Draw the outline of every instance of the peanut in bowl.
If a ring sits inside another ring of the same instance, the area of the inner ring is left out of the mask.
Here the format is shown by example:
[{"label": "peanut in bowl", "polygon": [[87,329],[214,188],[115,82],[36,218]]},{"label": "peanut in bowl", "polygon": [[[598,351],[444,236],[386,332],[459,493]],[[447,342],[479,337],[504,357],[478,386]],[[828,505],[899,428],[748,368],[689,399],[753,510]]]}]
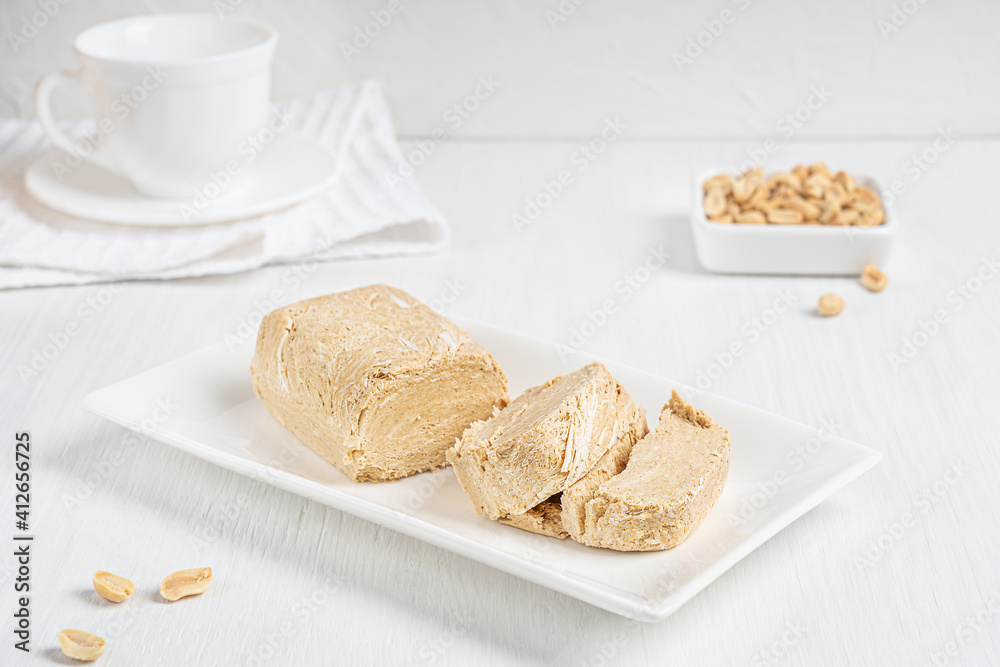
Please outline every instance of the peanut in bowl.
[{"label": "peanut in bowl", "polygon": [[888,256],[898,223],[892,209],[881,200],[877,183],[869,176],[852,176],[846,172],[831,173],[822,162],[768,174],[755,170],[736,176],[718,170],[701,172],[694,179],[692,222],[696,251],[701,264],[710,271],[721,273],[822,275],[858,275],[867,263],[883,265]]}]

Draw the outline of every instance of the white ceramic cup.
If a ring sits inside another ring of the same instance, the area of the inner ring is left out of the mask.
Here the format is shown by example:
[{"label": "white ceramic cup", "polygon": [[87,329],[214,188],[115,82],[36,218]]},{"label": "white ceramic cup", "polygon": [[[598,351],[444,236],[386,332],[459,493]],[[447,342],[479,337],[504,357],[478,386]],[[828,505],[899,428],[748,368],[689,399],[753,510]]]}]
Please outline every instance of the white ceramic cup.
[{"label": "white ceramic cup", "polygon": [[[89,28],[77,36],[73,47],[84,64],[78,72],[53,72],[42,78],[35,91],[36,115],[52,142],[69,154],[67,164],[87,160],[126,178],[143,195],[165,198],[189,198],[229,164],[239,160],[240,148],[266,125],[269,109],[271,64],[278,37],[277,32],[262,22],[245,19],[219,19],[213,14],[152,14],[114,21]],[[58,128],[50,107],[50,94],[59,84],[81,80],[89,88],[96,113],[96,141],[72,139]]]}]

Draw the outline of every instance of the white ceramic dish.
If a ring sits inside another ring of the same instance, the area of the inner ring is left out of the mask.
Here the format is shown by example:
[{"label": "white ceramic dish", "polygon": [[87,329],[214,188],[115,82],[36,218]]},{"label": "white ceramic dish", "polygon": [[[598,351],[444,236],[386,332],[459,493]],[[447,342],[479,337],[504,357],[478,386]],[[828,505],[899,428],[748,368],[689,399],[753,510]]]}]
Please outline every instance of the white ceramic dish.
[{"label": "white ceramic dish", "polygon": [[[450,468],[382,484],[354,483],[285,430],[253,395],[248,369],[254,340],[231,350],[222,342],[89,394],[83,404],[88,410],[218,465],[391,528],[610,611],[646,622],[663,620],[755,548],[881,460],[877,452],[810,427],[613,362],[604,362],[640,405],[647,409],[652,426],[674,387],[728,429],[733,443],[730,476],[718,504],[686,542],[669,552],[621,553],[535,535],[477,517]],[[564,359],[554,345],[472,322],[456,320],[491,352],[509,375],[512,396],[553,376],[579,367],[592,359],[575,353]],[[162,422],[154,422],[158,400],[178,406]],[[808,453],[801,457],[792,453],[803,446]]]},{"label": "white ceramic dish", "polygon": [[88,162],[82,163],[61,177],[52,169],[55,161],[67,164],[65,154],[54,152],[44,155],[29,168],[25,176],[25,186],[30,195],[43,204],[58,211],[82,218],[110,223],[143,226],[186,226],[216,223],[258,216],[296,204],[320,193],[331,186],[335,177],[335,160],[331,153],[314,141],[303,137],[288,135],[279,137],[254,154],[255,163],[243,182],[231,192],[214,190],[208,183],[201,189],[204,196],[220,192],[215,198],[165,199],[140,196],[126,179]]},{"label": "white ceramic dish", "polygon": [[[699,172],[693,180],[692,226],[697,255],[702,265],[710,271],[720,273],[816,275],[859,275],[866,263],[884,266],[899,225],[895,212],[891,206],[884,204],[886,219],[882,225],[867,227],[844,226],[719,224],[709,221],[704,211],[704,182],[723,170]],[[856,176],[856,181],[878,193],[882,191],[874,180],[865,176]]]}]

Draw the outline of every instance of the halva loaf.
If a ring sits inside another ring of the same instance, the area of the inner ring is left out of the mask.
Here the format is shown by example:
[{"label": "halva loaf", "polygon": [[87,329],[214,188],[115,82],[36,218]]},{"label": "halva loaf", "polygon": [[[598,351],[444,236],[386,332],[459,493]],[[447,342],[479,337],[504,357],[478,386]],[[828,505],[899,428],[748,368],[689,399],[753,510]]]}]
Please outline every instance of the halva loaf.
[{"label": "halva loaf", "polygon": [[445,452],[472,422],[486,418],[508,401],[507,377],[493,357],[458,326],[401,290],[379,284],[297,302],[269,313],[261,324],[251,368],[254,390],[272,415],[320,455],[356,481],[384,481],[446,466]]}]

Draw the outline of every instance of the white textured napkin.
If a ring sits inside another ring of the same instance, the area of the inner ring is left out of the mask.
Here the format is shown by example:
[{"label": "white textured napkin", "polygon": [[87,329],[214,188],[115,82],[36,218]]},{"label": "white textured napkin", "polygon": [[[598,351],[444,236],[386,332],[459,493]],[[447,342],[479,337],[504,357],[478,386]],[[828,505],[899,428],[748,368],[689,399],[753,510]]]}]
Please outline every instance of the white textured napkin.
[{"label": "white textured napkin", "polygon": [[37,123],[17,120],[0,120],[0,289],[33,286],[76,284],[135,279],[166,279],[240,272],[275,262],[424,253],[440,249],[448,239],[447,223],[410,178],[399,178],[401,158],[389,112],[378,84],[369,82],[324,91],[312,96],[275,105],[281,113],[291,117],[288,131],[317,140],[336,157],[337,181],[322,195],[294,207],[268,215],[227,223],[190,227],[135,227],[98,223],[55,212],[33,201],[23,188],[23,173],[50,145]]}]

